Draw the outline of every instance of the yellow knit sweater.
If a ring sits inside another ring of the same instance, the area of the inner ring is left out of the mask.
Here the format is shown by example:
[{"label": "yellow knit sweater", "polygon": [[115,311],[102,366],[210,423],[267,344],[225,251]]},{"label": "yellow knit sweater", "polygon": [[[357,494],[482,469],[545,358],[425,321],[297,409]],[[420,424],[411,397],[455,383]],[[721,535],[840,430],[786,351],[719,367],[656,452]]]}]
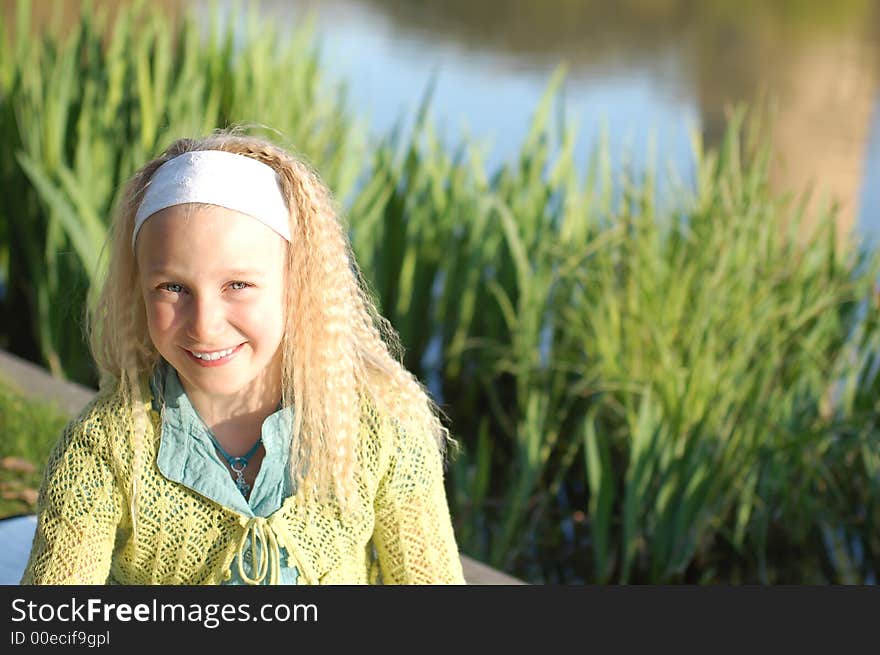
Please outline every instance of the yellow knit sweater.
[{"label": "yellow knit sweater", "polygon": [[297,494],[286,499],[279,510],[267,518],[248,518],[162,476],[156,465],[161,419],[148,398],[143,405],[149,418],[138,482],[136,530],[132,529],[129,494],[133,463],[132,412],[119,392],[99,395],[64,431],[49,460],[38,501],[38,525],[22,584],[217,584],[229,578],[232,571],[254,541],[259,542],[260,560],[252,563],[256,581],[275,581],[282,547],[286,551],[289,564],[297,567],[301,584],[384,584],[464,583],[443,485],[441,455],[429,436],[376,427],[378,422],[365,417],[360,443],[356,509],[343,513],[337,503],[311,503]]}]

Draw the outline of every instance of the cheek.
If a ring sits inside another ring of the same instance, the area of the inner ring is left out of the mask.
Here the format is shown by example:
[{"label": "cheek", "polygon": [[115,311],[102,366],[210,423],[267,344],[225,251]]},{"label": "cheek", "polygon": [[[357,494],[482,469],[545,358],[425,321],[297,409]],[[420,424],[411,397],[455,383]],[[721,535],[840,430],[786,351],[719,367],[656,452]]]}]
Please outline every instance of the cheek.
[{"label": "cheek", "polygon": [[283,300],[280,296],[276,297],[274,293],[265,297],[248,311],[248,321],[253,331],[258,334],[264,340],[268,342],[280,342],[284,329],[284,317]]},{"label": "cheek", "polygon": [[148,327],[152,337],[155,340],[161,340],[173,333],[177,317],[177,313],[175,309],[172,305],[165,303],[150,303],[146,303]]}]

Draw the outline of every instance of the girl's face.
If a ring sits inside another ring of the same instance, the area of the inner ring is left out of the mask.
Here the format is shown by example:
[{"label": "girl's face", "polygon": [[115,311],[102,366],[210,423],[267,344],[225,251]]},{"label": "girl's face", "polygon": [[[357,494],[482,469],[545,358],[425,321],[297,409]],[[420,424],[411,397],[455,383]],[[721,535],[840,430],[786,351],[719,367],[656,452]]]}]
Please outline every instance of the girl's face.
[{"label": "girl's face", "polygon": [[224,406],[245,409],[277,403],[279,398],[281,369],[281,344],[284,328],[285,240],[270,229],[249,216],[221,207],[193,208],[182,204],[159,211],[144,223],[135,242],[141,288],[145,304],[150,337],[158,352],[176,369],[190,398],[201,411]]}]

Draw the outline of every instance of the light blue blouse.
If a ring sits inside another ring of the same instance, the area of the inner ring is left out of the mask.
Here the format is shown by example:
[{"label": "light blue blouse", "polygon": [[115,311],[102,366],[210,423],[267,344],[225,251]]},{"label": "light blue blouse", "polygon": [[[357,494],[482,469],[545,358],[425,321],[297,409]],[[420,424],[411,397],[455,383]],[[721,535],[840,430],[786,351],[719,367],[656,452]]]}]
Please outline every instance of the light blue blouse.
[{"label": "light blue blouse", "polygon": [[[157,460],[158,469],[169,480],[182,484],[195,492],[248,518],[269,516],[280,508],[284,500],[292,494],[292,485],[288,469],[289,452],[293,414],[292,407],[281,408],[266,418],[261,427],[265,455],[248,499],[241,494],[224,462],[212,442],[207,427],[189,400],[174,368],[162,360],[150,382],[155,410],[161,411],[160,397],[164,397],[165,406],[161,429],[161,438]],[[298,573],[295,566],[288,564],[286,550],[281,546],[280,584],[297,584]],[[247,546],[241,563],[247,576],[253,577],[251,546]],[[244,584],[239,575],[237,562],[233,561],[231,568],[232,578],[223,584]],[[256,560],[260,562],[261,554],[258,550]]]}]

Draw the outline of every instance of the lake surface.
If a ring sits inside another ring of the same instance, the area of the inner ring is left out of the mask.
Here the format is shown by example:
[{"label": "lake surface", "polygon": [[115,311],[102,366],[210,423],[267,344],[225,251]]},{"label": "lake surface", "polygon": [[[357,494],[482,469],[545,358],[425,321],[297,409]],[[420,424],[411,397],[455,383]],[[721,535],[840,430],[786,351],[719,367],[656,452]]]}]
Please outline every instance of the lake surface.
[{"label": "lake surface", "polygon": [[[615,171],[626,161],[644,163],[652,145],[661,171],[670,163],[685,180],[691,177],[691,132],[698,129],[707,144],[716,144],[724,128],[726,111],[736,102],[772,107],[773,188],[782,192],[816,186],[816,203],[823,197],[836,198],[842,206],[841,226],[876,240],[880,234],[880,0],[790,0],[769,2],[762,0],[422,0],[266,0],[238,5],[253,5],[280,30],[290,32],[314,14],[325,66],[334,78],[347,81],[352,112],[366,121],[375,135],[385,135],[400,118],[410,123],[430,81],[435,78],[432,106],[434,122],[451,145],[465,136],[485,145],[490,169],[514,158],[528,130],[532,114],[555,69],[565,63],[568,74],[563,88],[566,119],[579,125],[577,160],[583,167],[605,129]],[[153,0],[172,14],[191,6],[207,23],[212,1]],[[36,0],[31,5],[36,16],[58,12],[58,3]],[[3,16],[10,16],[15,2],[2,0]],[[75,11],[80,2],[64,2],[63,13]],[[217,5],[226,13],[236,2],[221,0]]]},{"label": "lake surface", "polygon": [[[579,125],[578,162],[584,163],[605,128],[616,168],[626,159],[644,162],[653,138],[658,164],[670,163],[687,180],[691,169],[691,130],[698,129],[710,145],[720,139],[727,110],[736,102],[771,105],[774,157],[771,181],[781,192],[817,184],[817,193],[840,200],[844,227],[852,225],[872,239],[880,233],[880,1],[835,1],[627,0],[611,3],[600,0],[498,0],[491,2],[452,0],[381,0],[265,1],[254,4],[281,29],[294,29],[313,11],[328,71],[348,83],[353,111],[367,119],[374,134],[385,134],[402,115],[411,119],[431,79],[436,75],[432,106],[435,121],[450,144],[466,135],[486,144],[490,168],[513,158],[524,138],[533,112],[554,70],[563,62],[568,70],[564,91],[566,117]],[[199,2],[196,9],[207,15],[210,2]]]}]

